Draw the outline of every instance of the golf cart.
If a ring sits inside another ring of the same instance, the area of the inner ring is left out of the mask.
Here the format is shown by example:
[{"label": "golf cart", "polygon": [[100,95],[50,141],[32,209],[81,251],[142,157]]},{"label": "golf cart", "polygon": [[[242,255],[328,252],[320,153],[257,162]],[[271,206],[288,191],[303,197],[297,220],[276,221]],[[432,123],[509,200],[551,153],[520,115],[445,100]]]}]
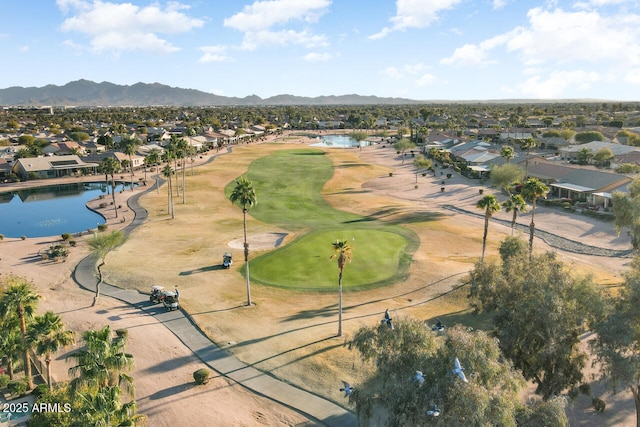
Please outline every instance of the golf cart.
[{"label": "golf cart", "polygon": [[162,302],[165,307],[169,310],[176,310],[180,308],[179,301],[179,293],[177,289],[174,291],[165,291],[163,286],[158,285],[151,286],[152,292],[150,296],[150,301],[155,304]]},{"label": "golf cart", "polygon": [[150,301],[155,304],[161,302],[164,298],[164,287],[159,285],[153,285],[151,288],[152,292],[150,296]]},{"label": "golf cart", "polygon": [[180,308],[179,301],[179,293],[177,289],[174,291],[164,291],[164,297],[162,300],[162,302],[166,308],[170,311],[174,310],[178,310]]},{"label": "golf cart", "polygon": [[222,262],[223,267],[227,269],[231,266],[233,262],[231,253],[225,253],[223,256],[223,264]]}]

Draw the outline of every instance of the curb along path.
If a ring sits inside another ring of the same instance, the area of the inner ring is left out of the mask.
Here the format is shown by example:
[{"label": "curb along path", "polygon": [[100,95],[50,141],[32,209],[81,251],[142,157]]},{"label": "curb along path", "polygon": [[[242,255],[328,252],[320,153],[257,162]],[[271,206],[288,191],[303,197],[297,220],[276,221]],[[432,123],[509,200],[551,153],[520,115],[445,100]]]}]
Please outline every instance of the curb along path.
[{"label": "curb along path", "polygon": [[[353,426],[357,424],[356,416],[351,412],[321,397],[283,382],[242,362],[221,349],[206,337],[182,309],[174,311],[157,310],[157,306],[151,304],[147,296],[136,291],[123,289],[102,282],[101,295],[111,297],[127,303],[152,315],[183,342],[198,358],[215,371],[254,392],[302,413],[326,426],[337,427]],[[75,268],[72,276],[78,285],[90,291],[94,291],[96,283],[95,267],[96,259],[90,255],[81,260]],[[147,211],[139,205],[139,197],[155,188],[151,186],[146,191],[131,196],[126,203],[134,214],[133,222],[126,226],[123,230],[127,235],[147,218]]]}]

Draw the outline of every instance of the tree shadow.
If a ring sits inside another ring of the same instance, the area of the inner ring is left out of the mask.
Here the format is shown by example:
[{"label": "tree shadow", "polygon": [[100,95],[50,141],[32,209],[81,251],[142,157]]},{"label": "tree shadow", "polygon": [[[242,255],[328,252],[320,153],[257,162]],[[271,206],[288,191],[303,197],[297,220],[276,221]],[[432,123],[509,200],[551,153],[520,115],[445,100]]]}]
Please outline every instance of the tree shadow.
[{"label": "tree shadow", "polygon": [[221,264],[217,264],[215,265],[203,267],[196,269],[184,271],[179,273],[179,276],[187,276],[193,274],[201,273],[209,271],[223,270],[225,269]]},{"label": "tree shadow", "polygon": [[194,387],[195,385],[194,381],[189,383],[181,384],[166,388],[167,389],[160,390],[148,396],[149,400],[156,400],[166,398],[170,396],[179,394],[184,392]]},{"label": "tree shadow", "polygon": [[189,363],[193,361],[196,356],[190,353],[189,355],[176,358],[172,358],[168,360],[163,361],[152,366],[146,368],[140,371],[141,373],[148,374],[153,374],[158,373],[169,372],[174,369],[178,367]]}]

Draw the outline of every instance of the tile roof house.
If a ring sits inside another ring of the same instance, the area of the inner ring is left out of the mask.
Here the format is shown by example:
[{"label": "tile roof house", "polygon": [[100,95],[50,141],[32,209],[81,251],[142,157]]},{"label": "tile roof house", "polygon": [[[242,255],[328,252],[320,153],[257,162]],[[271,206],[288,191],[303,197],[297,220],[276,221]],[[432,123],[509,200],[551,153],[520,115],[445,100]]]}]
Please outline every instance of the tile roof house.
[{"label": "tile roof house", "polygon": [[630,153],[631,152],[640,150],[638,147],[623,145],[605,141],[592,141],[587,143],[571,145],[559,149],[561,159],[566,160],[572,160],[576,158],[577,153],[586,148],[591,150],[596,154],[600,149],[607,148],[611,149],[614,156],[618,156]]},{"label": "tile roof house", "polygon": [[69,155],[67,156],[51,156],[32,158],[21,158],[14,162],[12,169],[14,173],[24,180],[28,179],[33,176],[43,179],[50,178],[54,178],[78,174],[97,173],[98,163],[85,163],[78,155]]}]

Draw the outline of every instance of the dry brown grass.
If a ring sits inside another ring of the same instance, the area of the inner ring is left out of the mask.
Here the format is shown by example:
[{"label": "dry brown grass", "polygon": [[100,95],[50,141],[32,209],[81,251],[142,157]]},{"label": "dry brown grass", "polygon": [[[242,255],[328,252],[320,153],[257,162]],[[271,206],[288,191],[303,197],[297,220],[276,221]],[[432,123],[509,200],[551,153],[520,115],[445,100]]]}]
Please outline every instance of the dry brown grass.
[{"label": "dry brown grass", "polygon": [[[336,208],[404,224],[417,234],[421,243],[412,260],[408,280],[375,290],[347,292],[344,297],[344,338],[337,338],[337,295],[333,293],[304,293],[252,284],[253,307],[243,307],[246,300],[241,251],[233,251],[236,262],[230,270],[219,269],[223,253],[231,250],[227,243],[242,236],[242,212],[224,197],[224,187],[244,172],[253,160],[278,150],[301,147],[294,144],[264,144],[235,147],[233,153],[221,155],[213,162],[197,168],[195,176],[187,176],[187,205],[181,205],[181,198],[176,199],[176,218],[172,221],[167,214],[167,196],[165,187],[142,198],[141,203],[149,212],[149,220],[135,231],[124,246],[108,256],[104,270],[108,281],[119,286],[147,291],[153,283],[180,287],[183,306],[212,340],[242,360],[298,386],[346,405],[338,389],[342,379],[356,383],[366,374],[356,354],[346,348],[345,343],[360,326],[377,324],[387,307],[396,316],[404,315],[424,319],[465,311],[467,305],[463,290],[444,297],[439,296],[457,286],[478,259],[481,243],[481,220],[464,218],[422,203],[395,197],[370,183],[388,175],[389,167],[373,165],[362,160],[358,150],[327,150],[336,167],[334,177],[325,185],[324,196]],[[269,232],[288,232],[287,241],[296,236],[292,233],[258,221],[248,215],[248,231],[254,235]],[[503,228],[490,234],[487,253],[495,254],[499,242],[510,230]],[[615,273],[599,272],[601,281],[615,281]]]}]

